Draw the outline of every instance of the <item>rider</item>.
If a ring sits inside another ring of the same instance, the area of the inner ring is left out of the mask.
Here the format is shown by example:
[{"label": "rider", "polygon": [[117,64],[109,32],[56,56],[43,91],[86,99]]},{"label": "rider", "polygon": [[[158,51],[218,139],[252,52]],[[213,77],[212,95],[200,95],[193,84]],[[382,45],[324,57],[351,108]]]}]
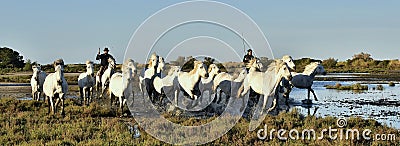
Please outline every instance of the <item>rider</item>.
[{"label": "rider", "polygon": [[[253,50],[249,49],[248,48],[247,53],[244,57],[243,59],[243,63],[245,64],[249,63],[250,60],[254,58],[253,54],[252,56],[252,51]],[[246,66],[246,68],[247,72],[248,72],[250,68],[248,67],[250,66]]]},{"label": "rider", "polygon": [[[254,58],[254,57],[252,53],[252,49],[248,49],[247,52],[248,53],[244,56],[243,61],[243,62],[246,66],[247,73],[248,71],[249,73],[250,66],[249,66],[245,64],[250,63],[248,62]],[[250,87],[250,92],[249,97],[259,96],[259,94],[258,94],[251,88]],[[260,71],[258,68],[257,71]],[[258,99],[257,97],[256,99]],[[256,102],[258,102],[257,100]]]},{"label": "rider", "polygon": [[98,53],[96,57],[96,60],[101,60],[100,66],[100,70],[98,71],[97,75],[101,77],[107,68],[108,66],[108,59],[110,58],[114,59],[114,57],[113,56],[109,54],[109,50],[106,46],[106,49],[105,47],[103,51],[105,52],[102,54],[100,54],[100,47]]}]

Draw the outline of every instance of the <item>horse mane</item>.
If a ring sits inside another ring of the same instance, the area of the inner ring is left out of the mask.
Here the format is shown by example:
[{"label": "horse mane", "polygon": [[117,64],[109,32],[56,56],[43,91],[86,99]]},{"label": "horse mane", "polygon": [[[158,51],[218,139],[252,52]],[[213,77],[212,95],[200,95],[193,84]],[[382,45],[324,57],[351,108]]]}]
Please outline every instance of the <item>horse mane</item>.
[{"label": "horse mane", "polygon": [[148,66],[153,66],[153,62],[150,60],[155,59],[159,56],[156,55],[156,53],[152,53],[151,57],[150,57],[148,62]]},{"label": "horse mane", "polygon": [[133,60],[129,58],[130,59],[126,59],[122,66],[121,70],[124,71],[125,71],[125,69],[130,67],[130,63],[132,63],[132,65],[134,65],[134,61]]},{"label": "horse mane", "polygon": [[211,66],[214,65],[212,66],[217,66],[214,64],[210,64],[207,72],[210,73],[212,68]]},{"label": "horse mane", "polygon": [[130,59],[126,59],[124,63],[127,64],[131,62],[134,63],[134,60],[133,60],[129,58]]},{"label": "horse mane", "polygon": [[197,66],[202,64],[202,62],[200,61],[194,61],[194,66],[193,70],[190,71],[189,74],[192,75],[196,73],[197,71]]},{"label": "horse mane", "polygon": [[281,67],[285,64],[285,62],[279,59],[274,60],[269,66],[268,64],[267,72],[274,71],[277,73]]},{"label": "horse mane", "polygon": [[89,60],[88,60],[84,63],[87,64],[93,64],[93,62]]},{"label": "horse mane", "polygon": [[53,62],[54,67],[58,66],[56,65],[58,64],[64,66],[64,62],[63,59],[58,59]]},{"label": "horse mane", "polygon": [[115,59],[110,57],[109,59],[108,57],[108,62],[111,63],[112,61],[115,65]]},{"label": "horse mane", "polygon": [[305,67],[305,68],[303,72],[304,73],[309,72],[313,72],[315,68],[319,65],[321,64],[318,62],[313,62],[309,64]]},{"label": "horse mane", "polygon": [[158,57],[159,61],[160,63],[160,61],[164,63],[165,63],[164,58],[162,57]]},{"label": "horse mane", "polygon": [[257,62],[257,58],[255,58],[251,59],[246,65],[246,68],[251,68],[253,64],[253,62],[254,64],[256,60]]},{"label": "horse mane", "polygon": [[282,58],[282,60],[291,59],[292,59],[292,57],[288,55],[284,55]]},{"label": "horse mane", "polygon": [[172,75],[175,71],[175,69],[176,67],[179,71],[179,66],[171,66],[169,72],[168,70],[168,75]]}]

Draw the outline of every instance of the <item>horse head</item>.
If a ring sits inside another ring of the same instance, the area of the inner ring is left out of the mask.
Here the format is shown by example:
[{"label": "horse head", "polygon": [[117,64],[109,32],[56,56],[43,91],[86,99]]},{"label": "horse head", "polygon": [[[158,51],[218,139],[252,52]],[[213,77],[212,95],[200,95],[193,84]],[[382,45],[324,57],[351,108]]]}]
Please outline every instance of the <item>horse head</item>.
[{"label": "horse head", "polygon": [[194,69],[189,73],[193,74],[197,74],[201,77],[203,78],[207,78],[208,76],[208,74],[205,68],[204,62],[203,64],[201,61],[194,61]]},{"label": "horse head", "polygon": [[309,75],[318,75],[316,74],[326,75],[327,73],[324,68],[321,64],[320,62],[313,62],[311,63],[305,67],[305,69],[303,73]]},{"label": "horse head", "polygon": [[325,75],[328,73],[326,71],[320,62],[316,62],[317,64],[317,68],[316,66],[315,73],[318,74]]},{"label": "horse head", "polygon": [[115,59],[111,58],[109,58],[108,61],[109,65],[107,66],[112,69],[115,69],[116,64],[115,63]]},{"label": "horse head", "polygon": [[171,66],[169,71],[168,74],[170,76],[175,75],[173,76],[177,76],[180,70],[180,67],[178,66]]},{"label": "horse head", "polygon": [[57,65],[55,68],[55,75],[57,83],[57,84],[61,86],[63,82],[64,74],[64,69],[62,65]]},{"label": "horse head", "polygon": [[208,70],[208,72],[209,76],[213,76],[219,73],[220,71],[217,65],[215,64],[210,64]]},{"label": "horse head", "polygon": [[148,68],[150,68],[154,67],[158,65],[159,57],[155,54],[157,53],[153,53],[150,58],[148,64]]},{"label": "horse head", "polygon": [[131,72],[131,75],[129,76],[134,77],[136,74],[137,70],[133,60],[131,59],[127,59],[124,63],[122,67],[122,71],[125,72]]},{"label": "horse head", "polygon": [[296,70],[296,65],[295,65],[293,60],[291,56],[287,55],[286,55],[282,57],[282,61],[284,61],[292,71]]},{"label": "horse head", "polygon": [[64,63],[63,59],[58,59],[54,61],[53,64],[53,65],[56,71],[56,67],[59,65],[63,67],[64,67]]},{"label": "horse head", "polygon": [[285,79],[290,81],[292,78],[292,77],[289,66],[288,67],[287,63],[280,60],[278,60],[275,62],[276,68],[276,72],[277,70],[276,75],[277,73],[278,77],[284,77]]},{"label": "horse head", "polygon": [[33,78],[36,79],[34,80],[38,82],[38,77],[41,70],[40,71],[40,66],[35,65],[33,67],[32,65],[33,74]]},{"label": "horse head", "polygon": [[86,65],[87,75],[89,75],[93,77],[94,75],[94,67],[93,62],[88,60],[87,62],[86,60]]},{"label": "horse head", "polygon": [[249,63],[247,63],[246,67],[251,69],[249,70],[253,70],[255,71],[256,69],[260,69],[260,71],[263,67],[262,63],[261,62],[258,58],[254,58],[250,60]]},{"label": "horse head", "polygon": [[158,68],[157,66],[158,70],[162,71],[163,69],[164,71],[165,66],[165,62],[163,57],[158,57]]}]

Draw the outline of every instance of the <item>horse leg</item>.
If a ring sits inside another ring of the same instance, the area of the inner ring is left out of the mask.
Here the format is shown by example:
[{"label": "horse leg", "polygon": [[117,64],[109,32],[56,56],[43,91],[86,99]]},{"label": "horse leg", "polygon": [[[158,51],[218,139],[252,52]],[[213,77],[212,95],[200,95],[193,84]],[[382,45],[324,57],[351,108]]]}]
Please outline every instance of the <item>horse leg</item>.
[{"label": "horse leg", "polygon": [[90,91],[88,91],[88,87],[84,87],[83,89],[83,93],[84,97],[83,95],[84,103],[83,103],[86,107],[88,100],[88,96]]},{"label": "horse leg", "polygon": [[53,113],[55,114],[57,110],[57,107],[60,101],[60,96],[58,95],[57,99],[56,97],[56,102],[54,106],[54,110]]},{"label": "horse leg", "polygon": [[308,90],[308,99],[310,102],[310,88],[308,88],[307,92]]},{"label": "horse leg", "polygon": [[313,94],[315,101],[319,101],[318,100],[314,91],[312,88],[309,88],[309,92],[310,90]]},{"label": "horse leg", "polygon": [[49,108],[48,114],[50,114],[52,110],[53,106],[53,103],[51,99],[53,98],[51,97],[46,96],[47,99],[46,100],[48,103],[49,107],[48,110]]},{"label": "horse leg", "polygon": [[111,108],[113,104],[113,100],[114,96],[113,93],[110,93],[110,106]]},{"label": "horse leg", "polygon": [[40,96],[42,92],[38,92],[37,95],[36,99],[37,97],[37,99],[35,100],[40,101]]},{"label": "horse leg", "polygon": [[282,95],[284,96],[286,100],[285,101],[286,105],[289,106],[289,101],[288,103],[290,93],[292,88],[288,87],[287,89],[286,87],[287,91]]},{"label": "horse leg", "polygon": [[142,94],[142,97],[144,97],[143,83],[140,83],[139,88],[140,86],[140,90]]},{"label": "horse leg", "polygon": [[32,91],[31,95],[33,100],[36,100],[35,95],[36,95],[34,91]]},{"label": "horse leg", "polygon": [[271,112],[273,110],[277,107],[277,100],[275,97],[272,104],[272,107],[267,110],[267,113]]},{"label": "horse leg", "polygon": [[214,90],[208,90],[209,92],[209,100],[207,101],[211,101],[211,95],[215,93],[211,92]]},{"label": "horse leg", "polygon": [[218,105],[221,101],[222,97],[222,93],[223,93],[222,89],[220,89],[219,94],[220,95],[218,99],[218,96],[216,94],[216,98],[217,100],[216,101]]},{"label": "horse leg", "polygon": [[64,108],[64,97],[61,97],[61,115],[64,116],[65,115]]},{"label": "horse leg", "polygon": [[93,87],[89,87],[88,96],[89,100],[88,98],[88,106],[92,101],[93,91]]},{"label": "horse leg", "polygon": [[175,90],[175,100],[174,98],[175,102],[175,106],[178,106],[178,99],[179,93],[179,89]]},{"label": "horse leg", "polygon": [[83,88],[81,87],[79,87],[80,99],[81,97],[80,102],[81,100],[81,105],[84,105],[82,104],[84,99],[84,94],[83,96],[84,92],[83,94]]},{"label": "horse leg", "polygon": [[247,92],[250,90],[250,86],[249,83],[245,81],[241,87],[239,88],[239,92],[242,88],[244,90],[240,93],[238,95],[242,96],[246,96],[244,95],[248,93]]},{"label": "horse leg", "polygon": [[123,113],[123,96],[120,96],[119,99],[119,108],[121,111],[121,117]]}]

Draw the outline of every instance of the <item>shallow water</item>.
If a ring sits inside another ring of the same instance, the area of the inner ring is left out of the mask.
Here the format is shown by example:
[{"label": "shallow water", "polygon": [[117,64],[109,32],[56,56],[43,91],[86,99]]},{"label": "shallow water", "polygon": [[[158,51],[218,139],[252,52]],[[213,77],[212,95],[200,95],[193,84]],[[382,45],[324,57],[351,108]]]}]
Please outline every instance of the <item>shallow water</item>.
[{"label": "shallow water", "polygon": [[[314,101],[311,107],[305,107],[300,100],[307,99],[307,90],[304,90],[295,88],[290,95],[291,99],[292,107],[298,109],[303,115],[314,114],[316,108],[315,116],[327,117],[325,116],[343,117],[358,116],[364,118],[364,119],[371,118],[395,128],[400,129],[400,109],[398,106],[400,102],[400,86],[390,87],[386,84],[382,84],[385,90],[373,90],[372,88],[377,86],[377,84],[363,84],[364,85],[368,85],[369,90],[361,91],[347,91],[332,89],[325,89],[324,85],[335,85],[337,81],[315,81],[313,87],[318,99],[318,101],[313,100],[313,96],[311,93],[310,99]],[[347,85],[356,83],[358,82],[338,82],[343,85]],[[386,104],[390,102],[394,104]],[[382,102],[387,101],[389,102]]]}]

